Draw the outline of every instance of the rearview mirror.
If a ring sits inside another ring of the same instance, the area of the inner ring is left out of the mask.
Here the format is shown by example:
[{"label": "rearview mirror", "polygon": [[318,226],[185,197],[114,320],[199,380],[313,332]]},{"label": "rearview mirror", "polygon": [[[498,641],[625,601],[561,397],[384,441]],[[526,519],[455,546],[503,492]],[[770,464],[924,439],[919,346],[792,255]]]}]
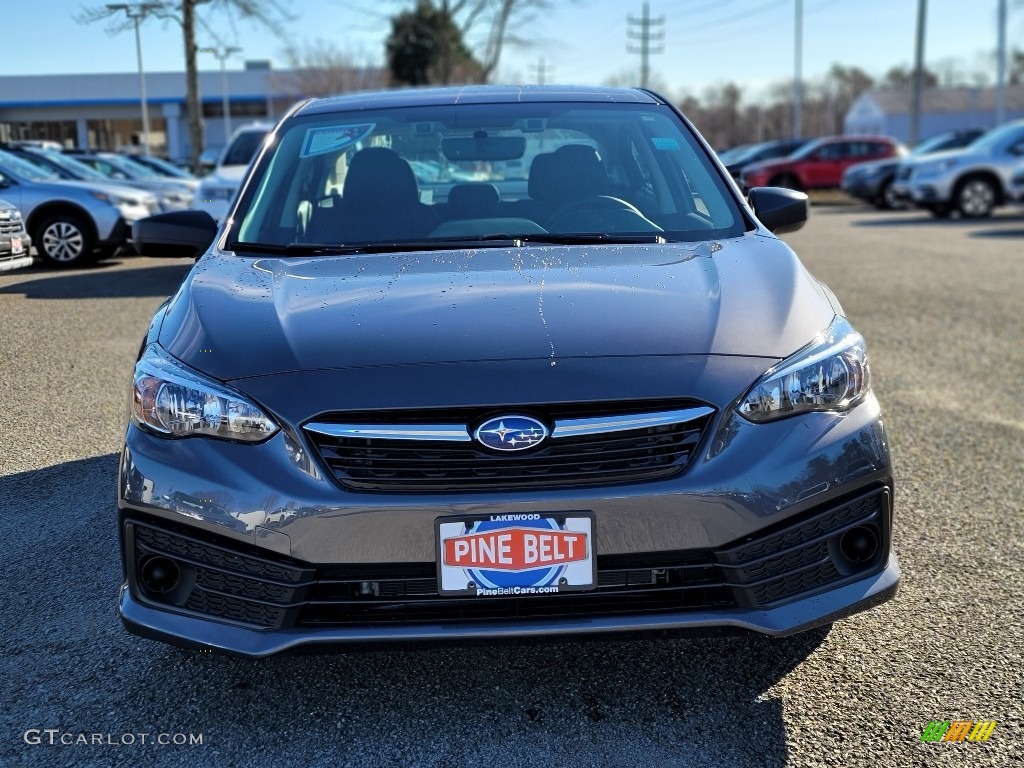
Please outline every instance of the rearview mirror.
[{"label": "rearview mirror", "polygon": [[132,227],[132,237],[135,250],[141,255],[156,257],[181,258],[194,258],[207,250],[215,238],[218,230],[217,224],[207,212],[196,210],[183,210],[160,214],[137,220]]},{"label": "rearview mirror", "polygon": [[798,230],[806,223],[809,215],[809,203],[807,194],[795,190],[778,187],[762,187],[750,189],[748,198],[757,218],[763,226],[777,235]]},{"label": "rearview mirror", "polygon": [[522,158],[525,152],[526,144],[525,138],[520,136],[493,136],[479,135],[474,137],[464,138],[460,137],[443,139],[441,143],[442,152],[449,161],[504,161]]}]

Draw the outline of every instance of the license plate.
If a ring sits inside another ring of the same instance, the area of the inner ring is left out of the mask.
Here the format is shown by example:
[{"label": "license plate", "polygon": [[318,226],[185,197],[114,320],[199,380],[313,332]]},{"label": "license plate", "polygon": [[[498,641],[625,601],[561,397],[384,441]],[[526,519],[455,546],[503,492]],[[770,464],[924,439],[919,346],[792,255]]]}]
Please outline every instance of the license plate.
[{"label": "license plate", "polygon": [[592,590],[596,585],[596,560],[594,556],[594,517],[590,512],[570,512],[563,514],[528,513],[438,518],[435,523],[439,594],[448,596],[515,597]]},{"label": "license plate", "polygon": [[18,254],[22,252],[24,248],[22,238],[16,237],[11,239],[11,246],[12,254]]}]

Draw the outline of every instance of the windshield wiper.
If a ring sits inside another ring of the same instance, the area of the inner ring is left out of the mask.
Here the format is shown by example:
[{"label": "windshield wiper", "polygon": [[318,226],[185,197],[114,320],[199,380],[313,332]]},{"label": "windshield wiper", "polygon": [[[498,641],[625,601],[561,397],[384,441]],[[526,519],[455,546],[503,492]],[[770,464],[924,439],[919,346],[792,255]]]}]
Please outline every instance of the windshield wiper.
[{"label": "windshield wiper", "polygon": [[293,243],[285,245],[236,241],[228,243],[228,250],[292,256],[305,255],[335,255],[362,254],[438,250],[484,246],[489,247],[515,247],[521,244],[513,237],[502,235],[495,237],[466,238],[435,240],[361,243],[348,244],[306,243]]},{"label": "windshield wiper", "polygon": [[611,234],[593,233],[574,233],[570,234],[550,233],[532,233],[512,236],[516,239],[528,244],[560,244],[564,245],[587,244],[645,244],[649,243],[662,244],[667,242],[666,238],[660,233]]},{"label": "windshield wiper", "polygon": [[587,233],[566,234],[546,233],[511,234],[503,233],[462,238],[344,244],[312,243],[293,243],[285,245],[236,241],[228,243],[228,250],[288,256],[315,255],[340,255],[442,250],[482,247],[522,247],[533,244],[575,245],[580,244],[617,244],[666,243],[666,239],[659,233],[646,233],[622,235],[613,234]]}]

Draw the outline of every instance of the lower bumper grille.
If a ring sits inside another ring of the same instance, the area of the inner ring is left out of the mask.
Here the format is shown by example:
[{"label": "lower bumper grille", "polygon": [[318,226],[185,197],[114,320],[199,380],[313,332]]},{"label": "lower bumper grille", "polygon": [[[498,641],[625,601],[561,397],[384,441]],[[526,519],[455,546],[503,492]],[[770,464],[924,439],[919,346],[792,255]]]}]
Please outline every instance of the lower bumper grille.
[{"label": "lower bumper grille", "polygon": [[[434,563],[309,566],[281,557],[273,558],[182,526],[127,520],[123,530],[129,584],[135,596],[170,610],[262,629],[450,625],[473,622],[586,618],[608,616],[633,616],[735,608],[766,608],[850,582],[883,569],[889,550],[890,494],[888,488],[878,488],[860,496],[798,516],[757,535],[714,551],[691,551],[597,556],[598,586],[594,591],[521,597],[441,597]],[[147,587],[147,568],[151,578],[158,562],[161,575],[176,574],[173,584],[162,582],[158,591]]]}]

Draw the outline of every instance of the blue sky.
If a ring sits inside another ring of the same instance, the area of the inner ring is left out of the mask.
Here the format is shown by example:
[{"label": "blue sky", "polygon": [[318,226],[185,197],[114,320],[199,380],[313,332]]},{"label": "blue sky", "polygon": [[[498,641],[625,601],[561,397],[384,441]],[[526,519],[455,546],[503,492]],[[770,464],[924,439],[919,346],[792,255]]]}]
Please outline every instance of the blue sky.
[{"label": "blue sky", "polygon": [[[747,97],[756,97],[771,83],[793,77],[793,0],[650,0],[651,15],[665,17],[665,53],[652,57],[652,72],[671,94],[701,94],[706,87],[729,79],[741,84]],[[617,75],[629,81],[638,68],[638,56],[626,54],[625,16],[640,13],[641,0],[552,0],[552,8],[522,32],[537,42],[529,48],[505,50],[498,81],[531,83],[535,64],[543,55],[555,82],[600,84]],[[6,34],[0,52],[0,74],[136,71],[134,39],[130,32],[109,36],[103,22],[81,26],[72,17],[84,7],[101,7],[106,0],[46,0],[44,15],[39,4],[1,0]],[[277,33],[206,9],[200,11],[207,25],[223,44],[241,46],[243,53],[228,65],[240,69],[243,59],[271,59],[277,67],[284,65],[286,46],[324,40],[352,53],[358,60],[381,64],[389,14],[413,0],[284,0],[295,18]],[[916,0],[804,0],[804,77],[812,78],[825,72],[833,62],[858,66],[878,76],[892,65],[912,62]],[[996,49],[996,0],[929,0],[926,57],[931,64],[958,59],[970,70],[987,67],[994,81],[994,66],[983,57]],[[146,71],[181,71],[184,65],[179,27],[172,23],[149,19],[142,28]],[[1024,4],[1011,0],[1009,43],[1024,48]],[[219,66],[215,58],[200,56],[200,68],[214,70]],[[208,34],[199,38],[200,46],[217,42]]]}]

